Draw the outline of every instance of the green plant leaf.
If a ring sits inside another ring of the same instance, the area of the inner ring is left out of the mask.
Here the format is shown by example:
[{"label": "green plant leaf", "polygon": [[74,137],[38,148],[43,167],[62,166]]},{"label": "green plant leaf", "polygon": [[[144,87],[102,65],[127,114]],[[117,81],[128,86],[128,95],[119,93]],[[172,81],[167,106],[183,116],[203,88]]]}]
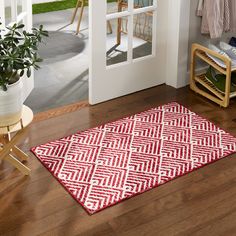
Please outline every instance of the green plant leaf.
[{"label": "green plant leaf", "polygon": [[[16,23],[12,26],[7,26],[8,32],[4,37],[0,34],[0,86],[3,90],[7,90],[7,86],[10,82],[14,81],[13,79],[17,74],[18,70],[21,77],[26,73],[29,78],[33,72],[31,71],[32,65],[36,69],[40,68],[38,64],[43,60],[38,56],[38,46],[41,41],[43,37],[48,37],[48,31],[43,30],[43,26],[40,26],[39,29],[35,28],[32,29],[32,32],[28,32],[24,30],[21,32],[25,25]],[[0,28],[0,33],[3,31]]]},{"label": "green plant leaf", "polygon": [[21,78],[23,76],[25,71],[23,70],[21,70],[20,75]]},{"label": "green plant leaf", "polygon": [[29,78],[31,75],[31,70],[30,66],[27,70],[27,77]]},{"label": "green plant leaf", "polygon": [[16,29],[20,29],[24,28],[24,24],[20,24],[15,27]]}]

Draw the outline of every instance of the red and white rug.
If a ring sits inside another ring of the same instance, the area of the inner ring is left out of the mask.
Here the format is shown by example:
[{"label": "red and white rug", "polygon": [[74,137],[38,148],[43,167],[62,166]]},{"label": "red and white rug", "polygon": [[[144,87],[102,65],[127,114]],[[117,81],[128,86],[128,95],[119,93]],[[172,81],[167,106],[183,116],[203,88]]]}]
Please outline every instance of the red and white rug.
[{"label": "red and white rug", "polygon": [[43,164],[59,181],[76,200],[86,209],[89,214],[92,214],[117,203],[158,186],[210,163],[236,152],[236,138],[232,136],[205,119],[197,115],[181,105],[174,102],[141,113],[82,132],[45,144],[36,147],[32,149],[34,153]]}]

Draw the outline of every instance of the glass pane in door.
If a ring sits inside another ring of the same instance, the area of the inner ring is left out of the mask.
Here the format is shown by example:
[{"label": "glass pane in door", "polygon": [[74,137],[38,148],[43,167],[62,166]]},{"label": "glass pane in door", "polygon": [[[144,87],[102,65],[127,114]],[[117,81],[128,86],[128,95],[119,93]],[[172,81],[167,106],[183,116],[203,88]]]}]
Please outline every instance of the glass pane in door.
[{"label": "glass pane in door", "polygon": [[153,13],[151,12],[144,12],[146,13],[142,13],[134,15],[134,19],[133,38],[133,57],[134,59],[150,55],[152,55],[152,45],[153,17]]},{"label": "glass pane in door", "polygon": [[111,0],[107,0],[107,14],[109,14],[121,12],[126,11],[128,6],[128,0],[115,0],[117,1]]},{"label": "glass pane in door", "polygon": [[143,8],[144,7],[153,6],[153,0],[134,0],[134,8]]},{"label": "glass pane in door", "polygon": [[107,21],[107,38],[106,42],[107,58],[106,57],[107,62],[107,66],[116,64],[127,61],[128,41],[128,32],[127,28],[128,24],[128,17],[121,17],[123,18],[114,19]]}]

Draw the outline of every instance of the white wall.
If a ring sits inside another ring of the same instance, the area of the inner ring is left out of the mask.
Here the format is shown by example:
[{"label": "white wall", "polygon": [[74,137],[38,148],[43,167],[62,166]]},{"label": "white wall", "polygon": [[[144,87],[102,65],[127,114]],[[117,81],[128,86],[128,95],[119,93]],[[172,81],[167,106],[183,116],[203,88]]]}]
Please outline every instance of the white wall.
[{"label": "white wall", "polygon": [[188,52],[189,34],[190,2],[189,0],[169,0],[169,7],[167,27],[168,32],[167,49],[167,58],[166,62],[167,66],[167,75],[166,84],[172,86],[176,88],[182,87],[186,85],[188,79],[186,75],[188,63]]}]

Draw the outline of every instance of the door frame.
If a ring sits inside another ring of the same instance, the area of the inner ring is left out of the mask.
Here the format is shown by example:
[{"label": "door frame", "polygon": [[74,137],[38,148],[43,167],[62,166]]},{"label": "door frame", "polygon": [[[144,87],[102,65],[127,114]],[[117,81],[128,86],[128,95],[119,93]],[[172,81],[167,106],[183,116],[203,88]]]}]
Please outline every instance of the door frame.
[{"label": "door frame", "polygon": [[180,88],[185,86],[189,84],[189,72],[188,70],[190,61],[189,60],[190,51],[189,44],[189,33],[191,25],[190,24],[191,6],[191,2],[196,0],[166,0],[170,2],[169,3],[168,12],[169,12],[168,17],[168,22],[167,26],[169,30],[168,29],[167,54],[167,58],[166,65],[172,65],[170,70],[167,66],[166,71],[166,84],[171,86],[175,88]]}]

